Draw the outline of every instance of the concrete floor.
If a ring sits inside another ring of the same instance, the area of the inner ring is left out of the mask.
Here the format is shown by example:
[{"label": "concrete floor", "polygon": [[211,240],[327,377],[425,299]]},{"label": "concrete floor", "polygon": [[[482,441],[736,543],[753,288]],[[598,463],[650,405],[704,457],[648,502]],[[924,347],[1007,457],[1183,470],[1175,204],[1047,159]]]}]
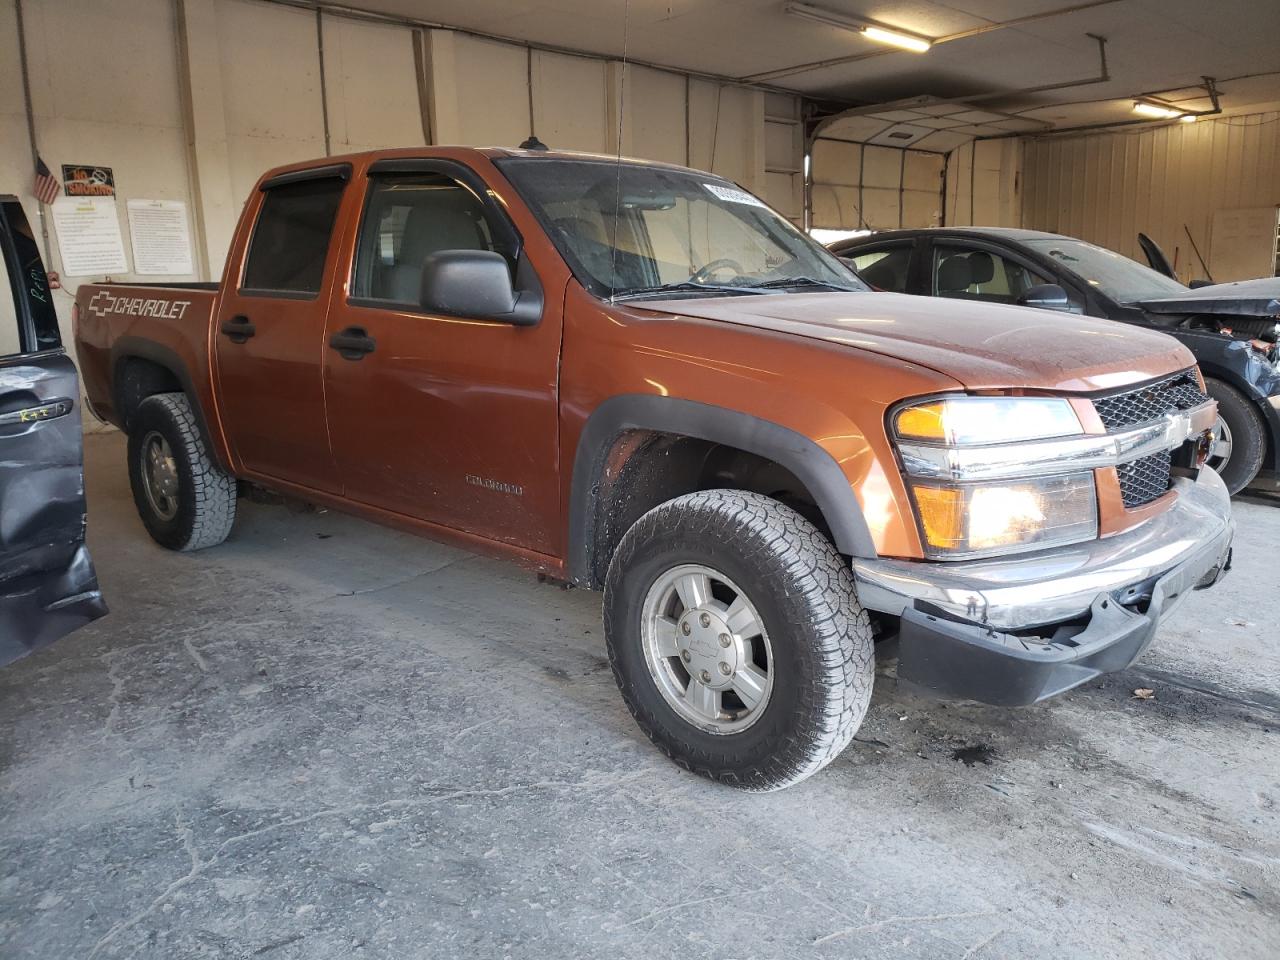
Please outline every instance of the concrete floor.
[{"label": "concrete floor", "polygon": [[[883,676],[869,717],[853,746],[821,775],[778,795],[746,796],[679,772],[648,744],[621,705],[604,657],[597,595],[548,587],[518,569],[340,516],[246,502],[229,543],[196,556],[167,553],[148,540],[132,508],[118,434],[88,438],[91,543],[112,615],[0,673],[0,955],[9,958],[463,958],[1054,957],[1274,958],[1280,954],[1280,634],[1275,622],[1280,508],[1240,503],[1236,569],[1217,591],[1194,595],[1139,666],[1051,703],[1017,711],[933,704],[908,696]],[[1155,700],[1133,699],[1136,687],[1154,688]]]}]

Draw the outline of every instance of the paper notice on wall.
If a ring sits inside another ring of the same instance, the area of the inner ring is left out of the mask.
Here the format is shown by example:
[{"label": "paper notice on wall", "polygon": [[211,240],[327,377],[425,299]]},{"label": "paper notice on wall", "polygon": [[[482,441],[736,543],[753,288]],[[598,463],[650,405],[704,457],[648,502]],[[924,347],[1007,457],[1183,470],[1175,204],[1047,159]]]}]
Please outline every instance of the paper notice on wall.
[{"label": "paper notice on wall", "polygon": [[129,199],[127,205],[135,273],[139,275],[191,275],[194,271],[186,203],[181,201]]},{"label": "paper notice on wall", "polygon": [[51,206],[62,264],[62,275],[67,276],[93,276],[124,272],[128,269],[114,197],[59,197]]}]

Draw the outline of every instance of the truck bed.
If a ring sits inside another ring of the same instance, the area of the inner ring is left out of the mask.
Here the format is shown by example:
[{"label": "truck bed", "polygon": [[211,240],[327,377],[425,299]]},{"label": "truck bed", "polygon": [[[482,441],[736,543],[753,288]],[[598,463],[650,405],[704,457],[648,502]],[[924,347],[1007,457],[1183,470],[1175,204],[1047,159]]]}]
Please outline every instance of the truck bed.
[{"label": "truck bed", "polygon": [[188,389],[203,402],[211,404],[209,345],[210,330],[218,296],[218,284],[198,283],[172,284],[82,284],[77,292],[74,319],[77,349],[85,395],[94,415],[123,428],[128,400],[117,391],[117,379],[127,356],[134,362],[152,362],[180,381],[174,389]]}]

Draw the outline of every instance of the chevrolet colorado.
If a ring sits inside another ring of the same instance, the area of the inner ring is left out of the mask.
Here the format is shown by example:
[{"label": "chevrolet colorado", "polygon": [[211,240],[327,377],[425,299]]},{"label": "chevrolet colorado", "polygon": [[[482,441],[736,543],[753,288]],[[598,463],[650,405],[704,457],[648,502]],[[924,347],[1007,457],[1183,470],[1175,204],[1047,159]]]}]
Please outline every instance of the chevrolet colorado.
[{"label": "chevrolet colorado", "polygon": [[1228,564],[1233,527],[1223,481],[1203,466],[1216,416],[1189,351],[1166,335],[1073,315],[1050,327],[1033,310],[869,292],[848,268],[744,189],[710,174],[662,164],[541,151],[436,147],[374,152],[292,165],[265,174],[245,205],[220,285],[83,285],[77,295],[77,346],[90,408],[128,433],[128,466],[137,507],[152,537],[174,550],[210,547],[229,535],[241,480],[517,561],[555,578],[603,591],[608,653],[625,702],[646,734],[680,766],[749,790],[778,789],[818,771],[849,743],[870,702],[875,642],[897,641],[900,677],[944,696],[1011,705],[1032,703],[1131,662],[1150,644],[1157,624],[1191,589],[1213,584]]}]

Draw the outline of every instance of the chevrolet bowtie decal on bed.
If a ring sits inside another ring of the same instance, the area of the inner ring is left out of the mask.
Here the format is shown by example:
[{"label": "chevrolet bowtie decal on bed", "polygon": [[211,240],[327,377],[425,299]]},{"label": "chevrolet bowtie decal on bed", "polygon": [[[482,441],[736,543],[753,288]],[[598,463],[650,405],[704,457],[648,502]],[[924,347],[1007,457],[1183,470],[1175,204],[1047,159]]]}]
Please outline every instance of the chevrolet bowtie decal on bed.
[{"label": "chevrolet bowtie decal on bed", "polygon": [[87,312],[95,316],[103,317],[113,314],[122,314],[153,317],[164,319],[181,319],[191,301],[132,297],[118,297],[107,291],[99,291],[89,301],[86,307]]}]

